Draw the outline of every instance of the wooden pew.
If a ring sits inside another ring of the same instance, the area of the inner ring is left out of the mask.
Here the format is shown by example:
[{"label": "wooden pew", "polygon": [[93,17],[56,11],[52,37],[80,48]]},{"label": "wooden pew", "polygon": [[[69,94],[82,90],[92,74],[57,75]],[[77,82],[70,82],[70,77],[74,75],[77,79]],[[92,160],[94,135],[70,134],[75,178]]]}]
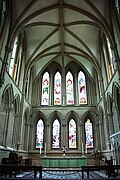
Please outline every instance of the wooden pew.
[{"label": "wooden pew", "polygon": [[7,164],[4,164],[0,165],[0,170],[1,174],[5,176],[6,178],[8,174],[10,178],[11,176],[12,178],[13,173],[15,178],[17,174],[17,173],[21,171],[19,170],[26,171],[34,171],[34,177],[35,179],[38,171],[40,174],[40,178],[42,178],[42,166],[38,166],[28,165],[17,165]]},{"label": "wooden pew", "polygon": [[89,172],[91,171],[95,171],[106,170],[108,177],[109,179],[112,175],[115,179],[116,172],[115,174],[115,170],[116,170],[120,169],[120,165],[110,165],[98,166],[90,165],[92,166],[88,165],[90,166],[86,165],[88,166],[81,166],[82,170],[82,179],[84,179],[84,172],[87,172],[87,178],[89,178]]}]

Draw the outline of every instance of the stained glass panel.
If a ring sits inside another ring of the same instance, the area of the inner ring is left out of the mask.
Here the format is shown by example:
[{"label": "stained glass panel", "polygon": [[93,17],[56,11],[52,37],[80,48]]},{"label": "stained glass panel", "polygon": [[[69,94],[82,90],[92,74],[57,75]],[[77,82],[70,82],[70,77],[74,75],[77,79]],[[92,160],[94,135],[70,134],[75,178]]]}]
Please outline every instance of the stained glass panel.
[{"label": "stained glass panel", "polygon": [[92,124],[89,119],[85,122],[85,127],[86,141],[86,147],[89,148],[93,148],[93,133]]},{"label": "stained glass panel", "polygon": [[55,75],[54,88],[54,105],[61,105],[61,76],[59,72],[58,71]]},{"label": "stained glass panel", "polygon": [[60,146],[60,124],[58,120],[57,119],[53,122],[52,135],[52,148],[59,148]]},{"label": "stained glass panel", "polygon": [[87,100],[86,91],[86,82],[84,73],[81,71],[80,71],[78,75],[78,85],[79,99],[79,104],[87,104]]},{"label": "stained glass panel", "polygon": [[49,101],[49,75],[47,71],[43,76],[42,85],[42,100],[41,104],[44,105],[48,105]]},{"label": "stained glass panel", "polygon": [[69,122],[69,148],[76,148],[76,124],[74,120],[72,118]]},{"label": "stained glass panel", "polygon": [[42,120],[40,119],[37,124],[36,137],[36,148],[40,148],[41,147],[42,149],[43,145],[44,131],[44,124]]},{"label": "stained glass panel", "polygon": [[66,94],[67,104],[69,105],[74,104],[73,90],[73,77],[71,73],[69,71],[66,76]]}]

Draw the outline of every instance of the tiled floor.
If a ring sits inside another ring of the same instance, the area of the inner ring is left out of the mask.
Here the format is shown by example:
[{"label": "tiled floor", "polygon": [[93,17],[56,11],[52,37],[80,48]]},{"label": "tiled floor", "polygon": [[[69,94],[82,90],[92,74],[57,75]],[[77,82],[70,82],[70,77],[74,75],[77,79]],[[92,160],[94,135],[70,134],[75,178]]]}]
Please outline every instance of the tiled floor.
[{"label": "tiled floor", "polygon": [[[59,180],[63,179],[70,180],[78,179],[82,179],[82,175],[81,171],[43,171],[42,174],[42,178],[43,180],[46,179],[46,180],[49,179],[53,180],[55,179]],[[97,179],[95,180],[104,179],[108,179],[106,175],[100,172],[90,172],[89,177],[89,179]],[[34,179],[34,176],[34,173],[32,172],[23,172],[25,173],[18,174],[16,178],[17,179],[26,179],[26,180],[30,179]],[[87,179],[87,175],[88,174],[84,173],[84,179]],[[35,178],[36,179],[39,179],[39,172],[37,175],[37,178]],[[120,179],[120,176],[118,176],[114,179]],[[1,176],[0,179],[4,179],[4,177],[2,178]],[[109,179],[113,179],[115,178],[111,178]]]},{"label": "tiled floor", "polygon": [[[61,180],[62,179],[67,179],[65,180],[70,179],[70,180],[73,179],[82,179],[82,175],[81,171],[77,172],[79,171],[43,171],[42,174],[42,179],[57,179]],[[90,172],[90,179],[104,179],[105,175],[100,173]],[[23,175],[18,175],[17,177],[20,177],[21,176],[21,179],[24,178],[28,179],[33,178],[33,173],[26,173],[28,172],[24,173]],[[84,178],[85,176],[85,180],[87,178],[87,174],[85,172]],[[37,174],[37,178],[39,178],[39,174]]]}]

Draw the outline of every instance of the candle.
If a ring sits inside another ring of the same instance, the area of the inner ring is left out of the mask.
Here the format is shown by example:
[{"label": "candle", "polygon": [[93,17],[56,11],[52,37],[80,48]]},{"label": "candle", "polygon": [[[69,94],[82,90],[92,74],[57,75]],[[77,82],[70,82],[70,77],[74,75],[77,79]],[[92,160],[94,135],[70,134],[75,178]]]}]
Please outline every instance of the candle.
[{"label": "candle", "polygon": [[84,154],[84,147],[82,142],[82,154]]},{"label": "candle", "polygon": [[45,144],[45,154],[46,152],[46,142]]},{"label": "candle", "polygon": [[41,145],[40,147],[40,155],[41,153]]},{"label": "candle", "polygon": [[87,145],[85,146],[86,148],[86,155],[87,153]]}]

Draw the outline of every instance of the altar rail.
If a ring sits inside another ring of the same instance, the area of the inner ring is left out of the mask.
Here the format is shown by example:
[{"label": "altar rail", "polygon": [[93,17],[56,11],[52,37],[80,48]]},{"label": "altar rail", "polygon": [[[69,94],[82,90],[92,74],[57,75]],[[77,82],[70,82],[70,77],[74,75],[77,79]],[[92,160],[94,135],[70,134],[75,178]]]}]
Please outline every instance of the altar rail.
[{"label": "altar rail", "polygon": [[95,166],[91,165],[91,166],[86,165],[88,166],[84,166],[80,167],[82,168],[82,179],[84,179],[84,172],[87,172],[87,177],[89,180],[89,172],[92,171],[96,171],[105,170],[107,175],[108,175],[108,178],[112,177],[111,176],[115,178],[116,174],[116,171],[114,171],[120,169],[120,165],[109,165],[99,166]]},{"label": "altar rail", "polygon": [[[38,171],[40,173],[39,178],[42,179],[42,171],[51,171],[51,168],[42,168],[42,166],[38,166],[16,165],[0,165],[0,171],[2,175],[6,177],[7,180],[7,176],[8,174],[10,178],[11,177],[14,175],[15,178],[18,172],[19,174],[20,172],[20,170],[25,171],[34,171],[34,177],[35,179]],[[108,174],[108,178],[113,177],[115,178],[116,174],[115,175],[115,170],[116,170],[120,169],[120,165],[112,165],[110,166],[107,165],[103,166],[83,166],[80,168],[74,168],[74,170],[72,168],[72,171],[78,171],[82,171],[82,179],[84,179],[84,172],[87,172],[87,177],[89,180],[89,172],[91,171],[95,171],[106,170],[107,174]],[[54,171],[60,171],[63,169],[54,168]],[[70,171],[70,169],[66,168],[64,168],[64,171]],[[19,179],[18,177],[17,179]]]},{"label": "altar rail", "polygon": [[38,171],[40,174],[40,178],[42,178],[42,166],[38,166],[28,165],[16,165],[8,164],[10,165],[6,164],[2,164],[1,166],[0,164],[0,174],[6,177],[7,177],[8,174],[10,178],[11,177],[14,175],[15,178],[18,172],[19,174],[21,170],[24,171],[34,171],[34,177],[35,179]]}]

